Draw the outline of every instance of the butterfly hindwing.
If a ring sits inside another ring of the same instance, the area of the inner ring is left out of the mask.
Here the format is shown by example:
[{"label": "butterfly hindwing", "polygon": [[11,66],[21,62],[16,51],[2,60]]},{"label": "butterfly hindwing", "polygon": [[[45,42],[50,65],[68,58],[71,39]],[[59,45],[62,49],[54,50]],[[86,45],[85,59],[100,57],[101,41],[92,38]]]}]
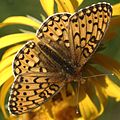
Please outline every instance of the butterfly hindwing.
[{"label": "butterfly hindwing", "polygon": [[[60,80],[58,83],[59,76],[58,75],[56,79],[56,74],[50,74],[50,75],[43,73],[45,74],[35,73],[24,73],[20,75],[18,75],[15,79],[13,86],[12,84],[12,89],[10,95],[11,97],[9,99],[9,109],[12,114],[22,114],[26,112],[28,112],[34,108],[38,107],[39,106],[43,103],[47,101],[48,99],[52,97],[59,92],[62,87],[63,87],[64,83],[63,81],[61,82]],[[57,82],[55,82],[56,80]]]},{"label": "butterfly hindwing", "polygon": [[70,46],[71,54],[74,60],[74,63],[78,64],[81,66],[82,66],[87,62],[90,57],[95,51],[101,41],[108,26],[112,12],[112,9],[110,4],[106,3],[102,2],[104,3],[93,4],[95,5],[90,6],[80,10],[71,16],[69,20],[69,34]]}]

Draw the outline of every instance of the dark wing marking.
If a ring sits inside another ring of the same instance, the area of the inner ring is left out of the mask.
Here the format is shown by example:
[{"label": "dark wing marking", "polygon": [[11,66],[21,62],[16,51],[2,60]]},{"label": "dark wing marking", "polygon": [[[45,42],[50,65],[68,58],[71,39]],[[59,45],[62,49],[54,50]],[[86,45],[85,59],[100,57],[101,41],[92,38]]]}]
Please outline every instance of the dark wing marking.
[{"label": "dark wing marking", "polygon": [[39,47],[38,43],[32,42],[34,41],[30,41],[26,43],[20,50],[21,51],[17,51],[19,52],[17,53],[13,62],[13,72],[15,76],[23,73],[30,72],[53,72],[57,71],[56,68],[50,60],[48,59],[47,58],[41,51],[40,47]]},{"label": "dark wing marking", "polygon": [[[12,114],[22,114],[28,112],[33,109],[39,106],[45,102],[49,99],[51,98],[60,91],[60,90],[64,85],[64,84],[63,80],[58,82],[59,79],[60,81],[61,77],[58,75],[56,79],[56,74],[51,74],[49,75],[45,73],[41,74],[37,73],[24,73],[17,76],[16,77],[14,82],[12,86],[12,89],[10,93],[10,96],[8,104],[9,110]],[[56,80],[57,82],[55,82]]]},{"label": "dark wing marking", "polygon": [[102,3],[95,4],[93,5],[80,10],[71,16],[69,20],[69,35],[71,55],[75,64],[82,67],[88,60],[91,56],[96,50],[104,35],[109,24],[110,19],[112,14],[112,8],[110,4],[104,2]]},{"label": "dark wing marking", "polygon": [[29,41],[22,47],[15,57],[14,61],[13,62],[13,71],[15,76],[15,80],[12,86],[12,89],[10,94],[9,103],[9,109],[12,114],[21,114],[26,112],[32,109],[33,108],[37,107],[46,101],[57,93],[58,93],[64,84],[64,82],[62,82],[66,79],[60,74],[59,66],[58,68],[52,59],[49,59],[49,54],[47,54],[45,50],[43,50],[40,46],[40,42],[37,42]]},{"label": "dark wing marking", "polygon": [[59,13],[55,14],[44,21],[40,28],[37,32],[37,36],[39,40],[51,47],[54,51],[58,52],[59,57],[60,56],[62,56],[68,61],[70,61],[71,60],[70,55],[69,46],[70,48],[68,33],[68,28],[69,24],[68,26],[69,17],[72,15],[69,13]]}]

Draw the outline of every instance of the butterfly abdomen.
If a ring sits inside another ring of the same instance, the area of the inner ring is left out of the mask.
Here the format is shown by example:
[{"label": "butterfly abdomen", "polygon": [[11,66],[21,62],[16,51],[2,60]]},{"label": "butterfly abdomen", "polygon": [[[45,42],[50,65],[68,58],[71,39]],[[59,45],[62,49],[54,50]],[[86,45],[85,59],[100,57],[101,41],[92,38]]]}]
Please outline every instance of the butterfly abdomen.
[{"label": "butterfly abdomen", "polygon": [[45,45],[39,44],[40,48],[42,51],[43,52],[53,61],[56,62],[59,66],[60,64],[60,68],[61,68],[66,72],[69,74],[73,75],[75,72],[75,70],[71,63],[67,60],[62,57],[59,53],[50,48],[46,45],[44,44]]}]

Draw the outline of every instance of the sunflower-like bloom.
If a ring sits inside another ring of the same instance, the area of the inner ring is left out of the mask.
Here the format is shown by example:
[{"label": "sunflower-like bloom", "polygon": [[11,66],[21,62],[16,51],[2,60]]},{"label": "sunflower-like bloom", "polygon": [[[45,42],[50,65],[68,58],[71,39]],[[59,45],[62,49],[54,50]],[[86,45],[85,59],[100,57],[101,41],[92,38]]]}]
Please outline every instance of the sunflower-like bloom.
[{"label": "sunflower-like bloom", "polygon": [[[91,59],[90,63],[87,63],[85,67],[83,72],[87,71],[88,74],[87,81],[79,87],[78,106],[78,108],[76,108],[76,94],[74,90],[74,88],[71,84],[67,84],[67,86],[65,87],[56,95],[50,100],[38,108],[28,113],[18,116],[16,116],[8,115],[6,111],[7,111],[7,107],[5,107],[5,102],[7,98],[7,94],[14,79],[12,73],[12,62],[16,52],[22,47],[25,42],[32,39],[36,39],[36,36],[34,32],[27,31],[23,30],[23,33],[17,33],[4,36],[0,38],[0,47],[1,51],[2,49],[7,47],[7,49],[1,57],[0,66],[0,87],[1,85],[0,94],[0,106],[3,113],[5,119],[9,119],[13,120],[17,119],[24,120],[72,120],[90,120],[95,119],[103,113],[108,97],[116,98],[115,99],[118,103],[120,99],[120,87],[111,80],[113,79],[114,81],[114,77],[115,75],[120,80],[120,64],[116,61],[102,53],[101,50],[105,50],[101,47],[101,48]],[[56,4],[57,6],[57,12],[65,12],[74,13],[76,9],[80,6],[83,1],[84,0],[40,0],[40,2],[44,10],[48,16],[54,14],[54,10]],[[8,26],[9,25],[20,24],[30,26],[36,30],[39,29],[41,22],[34,18],[30,16],[24,17],[26,16],[13,16],[6,19],[1,23],[0,22],[0,27]],[[113,5],[113,15],[112,19],[110,23],[110,26],[105,36],[103,41],[106,42],[112,42],[114,41],[109,41],[113,39],[117,36],[117,31],[113,31],[116,27],[120,26],[120,3]],[[97,76],[98,75],[101,74],[101,70],[104,71],[106,70],[114,74],[113,76],[109,75],[101,76]],[[88,77],[91,76],[96,74],[96,77]],[[77,109],[77,113],[76,115],[76,111]]]}]

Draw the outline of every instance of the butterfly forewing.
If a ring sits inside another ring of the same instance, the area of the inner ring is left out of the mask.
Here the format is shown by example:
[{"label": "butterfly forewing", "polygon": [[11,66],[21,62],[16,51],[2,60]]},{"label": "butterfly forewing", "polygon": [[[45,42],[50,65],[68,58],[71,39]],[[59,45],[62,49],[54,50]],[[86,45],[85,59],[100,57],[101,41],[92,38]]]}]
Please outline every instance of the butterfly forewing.
[{"label": "butterfly forewing", "polygon": [[71,14],[67,13],[58,13],[54,15],[49,17],[45,22],[44,21],[40,28],[37,32],[37,36],[40,40],[45,41],[43,42],[50,45],[48,46],[51,46],[55,51],[59,51],[59,56],[60,54],[63,55],[64,53],[64,56],[66,59],[71,57],[68,56],[70,56],[69,51],[70,43],[69,45],[68,29],[69,24],[68,23],[69,18]]},{"label": "butterfly forewing", "polygon": [[68,40],[68,27],[67,29],[68,25],[68,21],[71,14],[67,13],[58,13],[54,15],[49,17],[48,19],[44,21],[37,33],[37,37],[40,39],[44,37],[44,38],[48,38],[49,40],[49,42],[54,41],[58,42],[62,42]]},{"label": "butterfly forewing", "polygon": [[29,71],[38,72],[47,72],[48,70],[52,72],[56,71],[56,68],[52,63],[42,52],[38,44],[39,43],[32,42],[34,41],[30,41],[26,43],[23,48],[19,51],[15,57],[13,64],[13,72],[15,76],[20,74],[22,73],[31,72]]},{"label": "butterfly forewing", "polygon": [[71,55],[72,55],[74,59],[74,63],[78,64],[81,66],[82,66],[87,62],[90,57],[95,51],[103,37],[105,33],[109,23],[112,12],[112,10],[111,6],[107,3],[106,3],[102,2],[104,3],[99,3],[95,5],[90,6],[80,10],[71,16],[69,20],[69,35]]},{"label": "butterfly forewing", "polygon": [[29,72],[32,67],[38,67],[38,64],[40,61],[38,57],[38,54],[40,54],[40,51],[36,49],[40,49],[35,45],[35,43],[31,41],[26,44],[24,46],[17,54],[14,60],[13,65],[13,71],[15,76],[20,74],[22,73]]}]

